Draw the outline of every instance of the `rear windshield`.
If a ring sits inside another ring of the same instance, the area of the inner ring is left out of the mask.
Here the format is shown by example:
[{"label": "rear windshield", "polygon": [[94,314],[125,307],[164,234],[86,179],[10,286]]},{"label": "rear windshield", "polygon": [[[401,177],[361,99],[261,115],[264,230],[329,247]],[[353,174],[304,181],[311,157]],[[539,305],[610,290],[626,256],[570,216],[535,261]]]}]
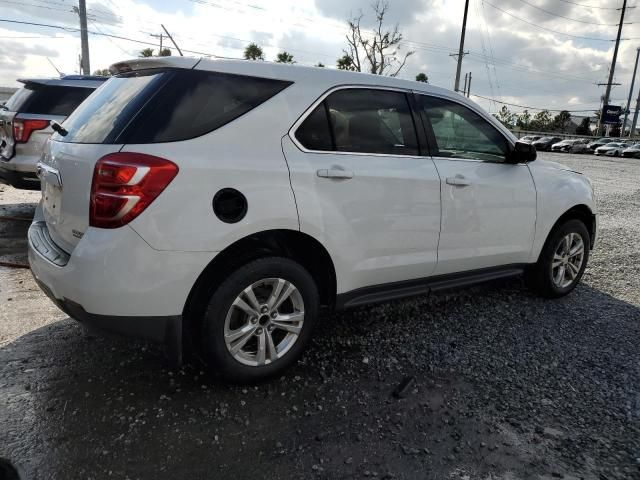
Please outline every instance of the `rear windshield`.
[{"label": "rear windshield", "polygon": [[86,88],[62,86],[41,85],[29,83],[13,94],[6,105],[7,109],[18,113],[63,116],[68,116],[93,92],[93,88]]},{"label": "rear windshield", "polygon": [[55,139],[62,142],[83,143],[154,143],[180,141],[200,136],[223,126],[261,104],[288,86],[290,82],[270,79],[195,70],[171,69],[155,69],[130,73],[111,78],[86,102],[65,121],[64,126],[68,133],[65,137],[55,133]]}]

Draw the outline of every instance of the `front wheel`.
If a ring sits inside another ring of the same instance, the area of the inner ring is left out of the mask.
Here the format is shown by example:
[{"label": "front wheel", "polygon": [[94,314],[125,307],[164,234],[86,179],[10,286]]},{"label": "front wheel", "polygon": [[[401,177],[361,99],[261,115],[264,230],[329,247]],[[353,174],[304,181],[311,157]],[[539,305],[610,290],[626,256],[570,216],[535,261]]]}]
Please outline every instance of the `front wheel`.
[{"label": "front wheel", "polygon": [[212,371],[232,382],[245,383],[259,381],[281,373],[298,359],[309,341],[317,319],[319,300],[317,287],[311,275],[299,264],[289,259],[280,257],[266,257],[246,264],[231,274],[219,287],[212,296],[203,321],[203,348]]},{"label": "front wheel", "polygon": [[579,220],[574,219],[566,222],[551,233],[540,255],[538,262],[530,268],[526,275],[527,282],[532,288],[545,297],[556,298],[566,295],[574,289],[581,279],[587,264],[589,256],[590,237],[585,225]]}]

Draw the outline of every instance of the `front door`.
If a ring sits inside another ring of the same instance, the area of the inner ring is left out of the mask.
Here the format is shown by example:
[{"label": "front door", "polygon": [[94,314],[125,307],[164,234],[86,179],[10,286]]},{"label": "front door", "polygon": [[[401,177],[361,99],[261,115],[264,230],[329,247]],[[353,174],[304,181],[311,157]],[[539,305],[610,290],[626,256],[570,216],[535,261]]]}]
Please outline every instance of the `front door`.
[{"label": "front door", "polygon": [[334,259],[337,276],[337,292],[342,293],[362,287],[429,276],[435,271],[440,223],[440,184],[438,174],[431,158],[420,155],[414,120],[406,93],[402,91],[353,87],[336,90],[315,106],[312,112],[297,124],[283,140],[283,150],[290,169],[291,181],[298,209],[301,230],[322,242]]},{"label": "front door", "polygon": [[436,274],[444,274],[514,264],[526,263],[529,259],[535,231],[536,213],[536,189],[527,164],[512,164],[505,162],[509,146],[507,140],[488,120],[460,103],[443,98],[418,95],[427,126],[433,158],[441,179],[442,223]]}]

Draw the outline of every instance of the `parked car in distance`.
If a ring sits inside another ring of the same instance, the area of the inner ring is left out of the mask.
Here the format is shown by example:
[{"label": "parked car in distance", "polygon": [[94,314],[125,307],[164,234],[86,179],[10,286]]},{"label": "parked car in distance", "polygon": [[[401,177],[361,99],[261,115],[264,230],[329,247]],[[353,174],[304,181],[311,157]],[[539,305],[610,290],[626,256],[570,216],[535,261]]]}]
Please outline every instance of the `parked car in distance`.
[{"label": "parked car in distance", "polygon": [[537,160],[534,147],[521,143],[493,117],[464,96],[427,84],[374,75],[262,62],[160,57],[119,62],[110,68],[117,74],[78,108],[48,140],[41,163],[42,196],[28,234],[30,267],[39,285],[61,309],[74,319],[105,329],[165,342],[170,358],[178,363],[183,347],[196,349],[216,373],[236,382],[250,382],[281,373],[302,354],[320,317],[318,308],[341,309],[525,273],[528,284],[547,298],[569,294],[580,281],[596,237],[596,203],[588,178],[557,163]]},{"label": "parked car in distance", "polygon": [[576,153],[582,153],[588,150],[587,145],[588,140],[580,139],[566,139],[552,145],[551,150],[555,152]]},{"label": "parked car in distance", "polygon": [[635,143],[635,144],[628,146],[622,151],[622,155],[623,157],[634,158],[640,158],[640,143]]},{"label": "parked car in distance", "polygon": [[528,135],[519,139],[519,141],[525,143],[529,143],[529,144],[541,138],[542,138],[542,136],[534,135]]},{"label": "parked car in distance", "polygon": [[623,143],[617,142],[610,142],[595,149],[594,154],[596,155],[613,156],[617,157],[621,155],[623,150],[628,147]]},{"label": "parked car in distance", "polygon": [[614,138],[607,137],[603,137],[590,143],[588,146],[590,150],[594,151],[598,148],[609,143],[614,142]]},{"label": "parked car in distance", "polygon": [[562,140],[560,137],[543,137],[535,141],[531,144],[536,147],[536,150],[541,151],[550,151],[552,146]]},{"label": "parked car in distance", "polygon": [[45,141],[53,132],[51,122],[61,122],[85,99],[99,86],[104,83],[106,77],[71,75],[56,79],[22,79],[18,81],[24,84],[0,109],[0,180],[22,189],[40,189],[40,181],[36,175],[36,166],[40,158]]}]

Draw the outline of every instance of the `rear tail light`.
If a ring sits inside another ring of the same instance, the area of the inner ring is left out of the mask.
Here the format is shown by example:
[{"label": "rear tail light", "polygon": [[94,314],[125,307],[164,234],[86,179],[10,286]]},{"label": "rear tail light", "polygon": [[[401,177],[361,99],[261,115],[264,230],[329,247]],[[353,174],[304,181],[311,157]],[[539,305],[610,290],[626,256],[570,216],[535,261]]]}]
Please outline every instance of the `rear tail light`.
[{"label": "rear tail light", "polygon": [[178,166],[169,160],[145,154],[128,152],[119,152],[104,156],[95,164],[90,197],[90,226],[102,228],[115,228],[125,225],[130,222],[143,212],[167,186],[178,173]]},{"label": "rear tail light", "polygon": [[20,119],[18,119],[13,121],[13,136],[16,143],[26,143],[29,139],[33,131],[45,129],[49,126],[49,120]]}]

